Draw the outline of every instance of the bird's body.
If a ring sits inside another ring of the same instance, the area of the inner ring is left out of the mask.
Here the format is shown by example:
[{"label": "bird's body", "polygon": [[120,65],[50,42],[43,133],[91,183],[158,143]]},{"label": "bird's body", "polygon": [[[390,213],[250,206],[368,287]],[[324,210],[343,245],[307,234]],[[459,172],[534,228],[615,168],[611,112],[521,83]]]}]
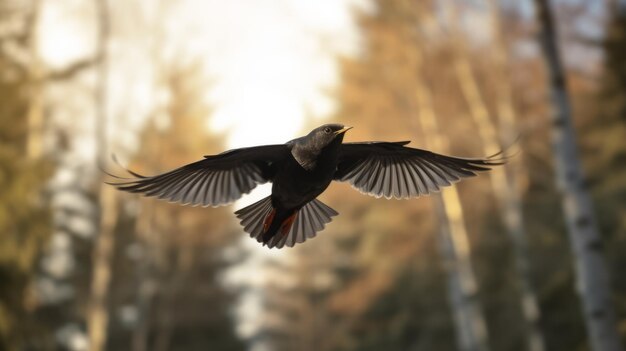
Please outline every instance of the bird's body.
[{"label": "bird's body", "polygon": [[489,170],[489,166],[502,164],[501,160],[488,159],[465,159],[436,154],[425,150],[409,148],[405,146],[408,142],[385,142],[343,143],[344,134],[349,129],[339,124],[328,124],[315,129],[307,135],[280,145],[269,145],[232,150],[217,155],[207,156],[202,160],[160,175],[148,177],[129,171],[135,178],[125,178],[112,184],[122,190],[144,194],[186,204],[209,206],[217,206],[231,203],[261,183],[272,182],[272,192],[270,196],[235,212],[247,232],[258,241],[270,247],[292,246],[314,236],[338,213],[317,199],[333,180],[349,182],[360,191],[378,197],[410,198],[428,194],[463,178],[475,175],[475,171]]},{"label": "bird's body", "polygon": [[272,238],[288,219],[295,215],[301,208],[321,194],[329,185],[333,179],[337,167],[339,151],[345,130],[340,124],[333,127],[329,126],[324,127],[334,136],[330,144],[319,144],[311,143],[307,136],[289,141],[285,146],[289,149],[290,157],[285,157],[282,167],[278,168],[272,182],[272,189],[271,200],[272,206],[275,210],[271,223],[263,235],[264,241]]}]

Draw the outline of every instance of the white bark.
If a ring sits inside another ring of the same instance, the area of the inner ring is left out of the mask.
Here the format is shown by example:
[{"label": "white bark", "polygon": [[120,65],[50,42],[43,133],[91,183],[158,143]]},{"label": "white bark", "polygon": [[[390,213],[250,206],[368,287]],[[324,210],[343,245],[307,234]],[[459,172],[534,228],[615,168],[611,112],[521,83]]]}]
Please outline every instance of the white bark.
[{"label": "white bark", "polygon": [[[532,287],[530,272],[530,260],[519,195],[512,182],[508,177],[504,167],[497,167],[491,170],[490,178],[492,189],[503,217],[506,232],[514,248],[515,280],[521,296],[521,310],[526,328],[529,351],[543,351],[545,348],[542,334],[538,326],[539,318],[539,312],[537,298]],[[480,94],[474,77],[468,62],[457,62],[457,69],[463,92],[470,107],[470,114],[476,123],[483,146],[484,155],[491,155],[497,153],[500,149],[495,128],[490,119],[489,114]]]},{"label": "white bark", "polygon": [[[450,302],[454,317],[458,346],[461,351],[488,351],[488,335],[485,320],[477,296],[478,290],[471,262],[471,250],[467,236],[460,199],[455,187],[443,188],[442,196],[433,195],[436,211],[442,223],[441,231],[439,237],[440,248],[448,274],[448,291]],[[428,148],[444,153],[446,149],[445,141],[441,137],[429,88],[418,79],[416,85],[416,104],[418,108],[418,118]],[[415,55],[413,59],[418,75],[422,70],[422,58],[415,48]]]},{"label": "white bark", "polygon": [[534,0],[536,16],[541,31],[540,39],[547,70],[553,112],[552,121],[552,136],[558,189],[561,193],[564,213],[571,245],[575,260],[577,287],[583,306],[583,312],[591,346],[594,351],[618,351],[622,350],[616,324],[615,314],[612,303],[607,269],[602,250],[602,242],[597,226],[591,199],[586,187],[575,141],[571,107],[566,87],[566,80],[558,50],[553,17],[548,0]]},{"label": "white bark", "polygon": [[138,277],[137,288],[138,288],[135,305],[137,309],[138,319],[132,334],[131,351],[144,351],[148,350],[149,342],[148,338],[150,333],[150,320],[152,315],[150,307],[158,288],[158,280],[154,273],[156,269],[152,258],[157,255],[153,251],[159,250],[158,245],[153,244],[150,239],[152,234],[153,241],[161,241],[154,225],[154,203],[146,202],[141,204],[140,214],[137,218],[136,226],[137,242],[135,245],[141,245],[143,254],[140,256],[140,260],[137,264]]},{"label": "white bark", "polygon": [[[540,314],[536,295],[532,285],[530,273],[530,260],[519,193],[515,186],[516,165],[509,164],[505,166],[513,169],[506,173],[506,167],[495,167],[489,174],[493,192],[502,215],[506,233],[511,241],[514,251],[514,261],[516,273],[514,278],[520,294],[520,305],[527,341],[527,351],[541,351],[545,349],[543,336],[539,327],[539,320]],[[483,153],[488,156],[499,152],[501,147],[498,138],[498,133],[491,118],[486,104],[482,96],[470,63],[467,50],[458,28],[458,16],[456,7],[449,0],[445,2],[450,6],[453,45],[457,53],[455,60],[455,70],[464,96],[470,109],[470,114],[476,125],[483,147]],[[504,71],[508,65],[505,46],[501,39],[498,11],[496,0],[490,0],[492,19],[492,30],[495,44],[492,52],[497,80],[497,108],[501,123],[501,134],[510,141],[514,132],[515,118],[511,94],[510,83]]]}]

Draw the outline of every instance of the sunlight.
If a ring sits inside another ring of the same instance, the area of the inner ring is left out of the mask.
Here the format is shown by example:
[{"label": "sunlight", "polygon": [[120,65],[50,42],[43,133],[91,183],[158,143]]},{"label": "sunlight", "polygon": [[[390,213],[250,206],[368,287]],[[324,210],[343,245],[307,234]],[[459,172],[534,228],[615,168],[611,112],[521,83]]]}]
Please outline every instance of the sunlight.
[{"label": "sunlight", "polygon": [[[320,0],[92,0],[5,0],[0,9],[0,209],[0,350],[136,351],[157,350],[379,350],[525,349],[529,351],[617,350],[623,337],[625,287],[614,283],[626,259],[626,162],[625,88],[626,13],[617,0],[604,1]],[[307,134],[314,127],[333,122],[356,128],[341,141],[342,129],[333,125],[303,139],[292,156],[284,143]]]},{"label": "sunlight", "polygon": [[[150,87],[155,84],[159,58],[176,62],[200,62],[208,82],[205,88],[205,99],[212,110],[206,125],[210,132],[227,134],[225,149],[258,145],[283,143],[304,134],[305,124],[314,118],[318,124],[335,110],[335,102],[328,92],[338,83],[337,56],[356,53],[356,33],[351,12],[355,6],[364,6],[360,0],[329,0],[317,2],[276,0],[267,2],[187,0],[175,3],[164,2],[144,10],[141,19],[155,28],[131,29],[126,28],[135,18],[130,14],[137,10],[136,5],[119,5],[111,10],[113,22],[128,32],[115,38],[109,52],[107,105],[113,148],[131,151],[138,148],[137,130],[161,103],[157,90]],[[93,14],[93,8],[71,1],[60,1],[45,11],[44,22],[49,32],[42,33],[42,57],[52,65],[60,66],[94,52],[95,27],[84,24],[78,13]],[[237,309],[239,334],[245,338],[254,335],[260,328],[264,288],[268,284],[269,274],[258,268],[271,260],[288,261],[292,250],[269,250],[242,234],[239,245],[249,252],[245,261],[237,265],[227,276],[228,283],[251,287],[241,298]],[[83,154],[93,155],[93,129],[95,125],[91,119],[76,119],[67,113],[67,122],[80,126],[86,131],[78,149]],[[262,185],[236,203],[235,208],[241,208],[269,194],[271,185]],[[146,40],[141,31],[160,36]],[[81,32],[77,27],[90,29]],[[166,57],[154,57],[155,53]],[[296,284],[288,281],[283,284]]]},{"label": "sunlight", "polygon": [[[91,2],[71,1],[57,1],[53,2],[42,2],[41,18],[38,30],[39,44],[42,58],[47,64],[53,68],[57,68],[62,67],[73,61],[87,56],[94,52],[95,48],[95,44],[96,28],[92,19],[94,15],[93,5]],[[77,16],[77,12],[83,14],[83,16]]]},{"label": "sunlight", "polygon": [[[335,55],[348,54],[354,50],[355,35],[350,23],[350,1],[324,1],[312,7],[301,1],[278,1],[260,4],[241,1],[221,2],[196,1],[190,1],[180,9],[181,15],[189,19],[187,29],[180,29],[190,35],[190,51],[203,58],[209,75],[215,78],[215,84],[207,92],[209,101],[215,109],[209,126],[217,130],[229,132],[229,147],[241,147],[264,143],[281,143],[300,135],[305,118],[326,116],[333,111],[333,103],[323,90],[333,87],[337,81]],[[208,21],[205,17],[197,17],[197,13],[213,14]]]},{"label": "sunlight", "polygon": [[[228,133],[228,148],[234,148],[265,144],[283,143],[303,134],[305,119],[326,117],[333,112],[335,104],[325,91],[334,87],[338,80],[336,57],[341,54],[346,55],[355,52],[356,35],[350,12],[353,1],[321,1],[312,6],[307,1],[276,1],[265,3],[239,1],[219,2],[193,0],[180,8],[190,27],[181,31],[190,35],[190,51],[202,58],[208,73],[214,79],[214,86],[207,90],[207,99],[214,110],[207,126],[215,131]],[[250,253],[246,260],[230,270],[227,276],[228,283],[248,287],[241,297],[237,310],[239,335],[245,338],[251,337],[262,328],[263,294],[270,274],[258,269],[268,261],[289,260],[291,250],[269,250],[243,235],[239,243]],[[271,188],[270,184],[259,187],[236,203],[235,208],[242,208],[268,195]],[[210,19],[196,14],[209,14]]]}]

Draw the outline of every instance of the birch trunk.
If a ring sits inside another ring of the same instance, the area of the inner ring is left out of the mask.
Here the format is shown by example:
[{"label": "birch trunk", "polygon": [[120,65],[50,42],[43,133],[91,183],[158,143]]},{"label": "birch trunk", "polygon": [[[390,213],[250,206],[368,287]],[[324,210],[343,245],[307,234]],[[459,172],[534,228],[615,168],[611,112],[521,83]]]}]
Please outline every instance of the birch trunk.
[{"label": "birch trunk", "polygon": [[[530,261],[521,205],[519,194],[511,178],[515,176],[515,170],[507,173],[505,167],[495,167],[490,173],[491,186],[504,220],[505,230],[514,248],[514,261],[516,272],[514,279],[519,290],[521,311],[526,330],[527,350],[532,351],[541,351],[545,349],[543,336],[539,327],[539,319],[540,315],[536,295],[531,282]],[[469,107],[470,113],[477,127],[485,155],[491,155],[500,151],[500,145],[496,128],[490,117],[488,108],[482,96],[469,60],[467,50],[462,40],[458,27],[458,14],[456,6],[447,1],[451,18],[451,30],[454,48],[457,52],[455,59],[455,69],[463,95]],[[498,113],[501,117],[502,136],[511,141],[515,120],[510,88],[504,71],[506,67],[506,55],[503,43],[500,39],[498,10],[494,0],[490,0],[493,16],[492,30],[496,43],[493,55],[495,63],[495,70],[499,71],[497,75],[498,89],[497,103]]]},{"label": "birch trunk", "polygon": [[559,54],[553,16],[548,0],[534,0],[536,19],[540,28],[540,40],[547,71],[552,105],[552,138],[556,169],[557,185],[562,197],[562,204],[571,246],[575,261],[577,285],[578,292],[582,301],[584,317],[591,346],[594,351],[622,351],[612,303],[608,273],[602,250],[602,242],[597,227],[591,199],[586,188],[575,140],[571,106],[566,88],[566,77]]},{"label": "birch trunk", "polygon": [[[99,196],[100,202],[100,230],[94,248],[90,303],[87,313],[87,323],[89,339],[90,351],[100,351],[106,349],[107,329],[109,317],[107,306],[108,289],[111,278],[111,257],[114,246],[114,229],[116,218],[116,205],[115,201],[116,195],[113,188],[101,183]],[[98,55],[101,59],[98,85],[95,90],[96,119],[97,157],[105,160],[107,151],[107,121],[106,100],[107,78],[107,43],[109,32],[109,17],[107,0],[97,0],[97,6],[99,18]]]},{"label": "birch trunk", "polygon": [[[526,325],[528,345],[527,350],[532,351],[541,351],[545,350],[543,337],[539,328],[539,312],[537,298],[532,286],[530,272],[530,260],[519,195],[507,175],[504,167],[496,167],[490,172],[491,187],[503,217],[506,230],[514,249],[514,261],[516,272],[515,280],[520,291],[522,316]],[[462,90],[470,109],[470,114],[478,128],[483,147],[483,153],[488,156],[499,152],[500,148],[495,127],[492,123],[487,109],[481,96],[470,66],[466,60],[462,59],[455,65]]]},{"label": "birch trunk", "polygon": [[[69,206],[66,204],[53,206],[54,200],[66,194],[71,194],[86,200],[86,192],[77,182],[69,181],[61,182],[53,176],[48,182],[46,195],[42,195],[46,204],[51,206],[53,217],[50,240],[41,254],[33,288],[37,298],[37,314],[44,310],[53,317],[41,322],[56,338],[50,343],[57,349],[70,349],[68,341],[71,337],[75,342],[73,350],[81,350],[86,337],[83,330],[79,327],[82,322],[81,318],[72,313],[77,307],[76,299],[77,293],[72,281],[76,278],[74,266],[76,259],[73,240],[74,235],[89,235],[71,230],[55,217]],[[60,149],[44,151],[43,145],[45,122],[45,90],[50,82],[50,71],[43,61],[40,52],[41,15],[45,3],[40,0],[34,0],[30,2],[25,28],[26,48],[29,60],[26,68],[29,87],[29,102],[26,114],[28,129],[26,148],[26,156],[32,161],[38,161],[47,156],[48,161],[55,162],[55,168],[76,173],[75,163],[62,156],[57,156]]]},{"label": "birch trunk", "polygon": [[[443,188],[442,196],[433,196],[437,214],[443,224],[439,238],[440,248],[448,274],[448,293],[453,312],[459,349],[463,351],[488,351],[488,338],[485,320],[477,298],[477,286],[471,262],[471,250],[467,236],[461,203],[455,187]],[[418,109],[418,119],[428,148],[442,152],[446,152],[446,146],[440,134],[434,109],[431,93],[427,86],[418,77],[415,92]],[[422,70],[422,59],[416,48],[414,59],[415,71],[419,74]]]},{"label": "birch trunk", "polygon": [[138,278],[138,290],[135,304],[137,309],[138,315],[137,323],[132,333],[131,346],[131,351],[144,351],[148,350],[151,321],[151,311],[150,307],[155,296],[158,285],[157,278],[154,273],[155,269],[153,261],[154,254],[151,252],[156,249],[150,242],[150,234],[154,235],[156,231],[154,227],[154,204],[147,202],[143,202],[137,220],[136,233],[138,234],[137,241],[142,247],[143,254],[137,264]]}]

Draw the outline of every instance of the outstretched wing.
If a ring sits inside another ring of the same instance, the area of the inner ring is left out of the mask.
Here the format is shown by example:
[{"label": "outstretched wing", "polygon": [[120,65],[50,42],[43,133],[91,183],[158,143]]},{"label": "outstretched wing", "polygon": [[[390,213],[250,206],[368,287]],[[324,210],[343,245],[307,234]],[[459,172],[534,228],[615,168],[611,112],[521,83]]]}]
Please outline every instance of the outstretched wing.
[{"label": "outstretched wing", "polygon": [[116,177],[118,181],[108,183],[122,190],[134,193],[140,193],[146,196],[152,196],[186,205],[218,206],[230,204],[251,190],[258,185],[272,180],[275,173],[276,164],[290,153],[285,145],[268,145],[231,150],[217,155],[205,156],[205,159],[192,163],[159,175],[151,176],[144,176],[128,170],[135,178],[122,178]]},{"label": "outstretched wing", "polygon": [[395,142],[344,143],[341,148],[338,167],[334,179],[340,181],[348,182],[361,192],[377,197],[404,199],[428,194],[439,191],[441,187],[450,185],[464,178],[475,176],[476,172],[489,170],[491,166],[500,165],[504,163],[503,159],[494,156],[482,159],[478,158],[461,158],[442,155],[425,150],[406,147],[409,141]]}]

